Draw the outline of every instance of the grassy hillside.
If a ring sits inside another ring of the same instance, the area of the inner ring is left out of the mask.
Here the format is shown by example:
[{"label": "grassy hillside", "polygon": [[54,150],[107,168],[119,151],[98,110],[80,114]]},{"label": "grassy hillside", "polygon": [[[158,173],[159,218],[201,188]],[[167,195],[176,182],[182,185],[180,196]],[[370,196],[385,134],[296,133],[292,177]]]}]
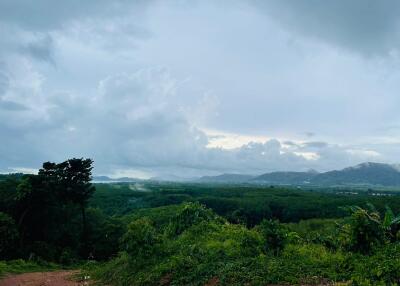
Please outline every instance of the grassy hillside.
[{"label": "grassy hillside", "polygon": [[[372,192],[337,189],[301,190],[296,188],[266,187],[243,185],[168,183],[149,182],[105,184],[95,184],[96,189],[87,200],[84,226],[79,206],[69,200],[63,201],[65,188],[52,178],[29,176],[5,176],[0,183],[0,253],[3,260],[0,264],[2,273],[40,270],[50,267],[69,267],[85,265],[84,270],[100,284],[109,285],[257,285],[280,284],[315,284],[339,282],[356,285],[396,285],[399,281],[399,258],[400,219],[394,215],[400,212],[400,196],[395,192],[379,196]],[[29,217],[23,218],[28,211]]]},{"label": "grassy hillside", "polygon": [[[282,225],[275,221],[264,221],[252,229],[240,224],[232,224],[199,204],[189,203],[184,205],[150,209],[142,213],[129,223],[127,231],[121,241],[122,252],[108,263],[91,270],[92,275],[107,285],[263,285],[279,283],[284,284],[317,284],[331,282],[339,282],[356,285],[387,285],[398,282],[400,275],[400,246],[398,242],[377,244],[375,248],[368,253],[361,253],[352,249],[345,232],[334,226],[334,220],[318,220],[302,221],[296,224]],[[168,218],[160,222],[159,217]],[[342,226],[352,226],[351,222]]]}]

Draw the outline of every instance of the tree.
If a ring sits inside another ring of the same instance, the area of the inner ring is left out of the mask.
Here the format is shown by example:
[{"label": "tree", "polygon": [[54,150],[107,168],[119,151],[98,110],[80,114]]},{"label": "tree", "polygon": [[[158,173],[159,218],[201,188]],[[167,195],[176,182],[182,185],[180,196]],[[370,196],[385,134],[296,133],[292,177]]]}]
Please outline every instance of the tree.
[{"label": "tree", "polygon": [[2,259],[14,257],[17,247],[18,235],[18,231],[15,223],[13,219],[8,215],[4,213],[0,212],[0,256]]},{"label": "tree", "polygon": [[115,217],[111,217],[104,214],[101,209],[92,208],[88,207],[87,212],[88,241],[89,248],[89,252],[93,255],[90,255],[96,260],[106,260],[118,253],[120,239],[124,233],[125,229],[125,225],[121,219]]},{"label": "tree", "polygon": [[16,206],[16,220],[18,228],[20,232],[20,248],[24,248],[24,240],[27,239],[31,242],[49,240],[52,239],[46,230],[52,228],[52,223],[59,214],[59,210],[61,202],[58,198],[57,193],[47,186],[46,182],[40,176],[30,175],[26,175],[21,181],[17,187],[16,198],[15,196]]},{"label": "tree", "polygon": [[87,232],[86,209],[89,200],[95,190],[94,186],[91,183],[91,175],[93,160],[80,158],[73,158],[58,164],[50,162],[45,162],[42,169],[39,170],[39,175],[43,178],[46,185],[56,191],[61,200],[68,201],[78,205],[81,211],[82,225],[82,238],[85,252],[87,248]]}]

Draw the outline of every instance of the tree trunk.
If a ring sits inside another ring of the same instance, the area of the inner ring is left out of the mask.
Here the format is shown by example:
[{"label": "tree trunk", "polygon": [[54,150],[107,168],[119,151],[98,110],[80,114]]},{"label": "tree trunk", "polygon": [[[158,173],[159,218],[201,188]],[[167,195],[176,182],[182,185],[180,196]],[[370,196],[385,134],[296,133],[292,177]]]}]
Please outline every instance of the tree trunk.
[{"label": "tree trunk", "polygon": [[27,214],[30,210],[32,208],[28,207],[21,215],[18,221],[18,227],[20,235],[19,240],[19,246],[21,250],[23,248],[24,240],[25,230],[22,224]]},{"label": "tree trunk", "polygon": [[87,255],[87,226],[86,217],[85,206],[83,205],[81,205],[82,224],[82,235],[83,249],[83,253],[86,257]]}]

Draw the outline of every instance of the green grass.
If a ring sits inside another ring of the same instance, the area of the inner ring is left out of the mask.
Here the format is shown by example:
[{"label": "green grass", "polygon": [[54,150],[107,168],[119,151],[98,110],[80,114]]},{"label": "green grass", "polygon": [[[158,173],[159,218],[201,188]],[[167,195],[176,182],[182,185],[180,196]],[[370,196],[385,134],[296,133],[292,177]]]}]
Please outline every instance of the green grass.
[{"label": "green grass", "polygon": [[16,260],[4,261],[0,261],[0,277],[10,273],[15,274],[19,274],[21,273],[32,272],[53,271],[62,268],[58,265],[53,263],[41,261],[42,262],[27,261],[22,259],[18,259]]}]

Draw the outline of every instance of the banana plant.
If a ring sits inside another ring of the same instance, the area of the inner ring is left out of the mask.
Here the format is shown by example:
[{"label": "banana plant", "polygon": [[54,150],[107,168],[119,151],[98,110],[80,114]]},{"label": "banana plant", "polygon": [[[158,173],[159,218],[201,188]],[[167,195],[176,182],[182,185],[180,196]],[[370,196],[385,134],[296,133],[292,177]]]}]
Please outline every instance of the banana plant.
[{"label": "banana plant", "polygon": [[396,216],[392,210],[389,206],[386,206],[386,210],[383,221],[382,220],[382,225],[388,237],[391,241],[395,240],[400,228],[400,213]]}]

